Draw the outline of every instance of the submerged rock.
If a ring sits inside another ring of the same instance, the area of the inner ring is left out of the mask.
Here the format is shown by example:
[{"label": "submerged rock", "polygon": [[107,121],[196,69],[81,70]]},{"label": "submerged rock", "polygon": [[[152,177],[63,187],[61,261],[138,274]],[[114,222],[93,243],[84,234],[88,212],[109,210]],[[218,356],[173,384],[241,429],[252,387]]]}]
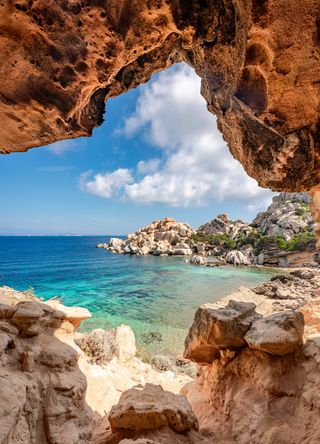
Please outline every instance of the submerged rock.
[{"label": "submerged rock", "polygon": [[150,344],[156,342],[160,342],[163,340],[162,335],[160,332],[152,331],[153,332],[143,334],[142,337],[143,342],[147,344]]}]

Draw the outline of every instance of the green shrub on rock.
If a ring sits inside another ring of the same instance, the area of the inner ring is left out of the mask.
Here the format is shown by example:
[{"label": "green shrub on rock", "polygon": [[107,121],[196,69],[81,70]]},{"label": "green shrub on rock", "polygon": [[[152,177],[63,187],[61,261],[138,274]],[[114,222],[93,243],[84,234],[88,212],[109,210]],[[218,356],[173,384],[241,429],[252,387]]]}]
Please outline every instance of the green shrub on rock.
[{"label": "green shrub on rock", "polygon": [[308,213],[309,211],[310,213],[310,208],[308,204],[299,200],[300,207],[295,210],[296,215],[300,216],[304,218]]},{"label": "green shrub on rock", "polygon": [[207,234],[202,232],[198,232],[194,234],[192,234],[191,238],[195,243],[201,242],[217,246],[223,246],[227,248],[231,249],[235,248],[237,244],[236,241],[226,234]]},{"label": "green shrub on rock", "polygon": [[300,233],[295,235],[290,241],[287,241],[286,250],[291,251],[301,251],[315,248],[316,238],[315,234],[312,232],[306,230],[306,231]]}]

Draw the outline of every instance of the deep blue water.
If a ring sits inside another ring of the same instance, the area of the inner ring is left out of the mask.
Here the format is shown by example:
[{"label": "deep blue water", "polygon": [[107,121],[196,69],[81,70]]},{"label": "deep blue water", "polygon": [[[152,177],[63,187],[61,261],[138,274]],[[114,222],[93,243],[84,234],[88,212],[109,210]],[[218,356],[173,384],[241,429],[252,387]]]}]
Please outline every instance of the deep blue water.
[{"label": "deep blue water", "polygon": [[[129,325],[134,329],[140,346],[145,347],[149,353],[181,353],[186,332],[191,323],[197,306],[205,302],[213,302],[234,290],[241,285],[252,286],[270,277],[275,272],[250,268],[219,267],[215,268],[198,267],[185,264],[183,258],[167,257],[142,257],[113,254],[106,250],[95,248],[96,244],[107,241],[107,237],[62,237],[0,237],[0,285],[6,285],[19,290],[24,290],[30,287],[34,288],[35,294],[46,299],[56,295],[62,298],[64,305],[80,305],[89,309],[93,315],[92,319],[85,322],[83,328],[104,327],[108,328],[124,323]],[[161,333],[162,342],[145,343],[146,336],[151,332]]]}]

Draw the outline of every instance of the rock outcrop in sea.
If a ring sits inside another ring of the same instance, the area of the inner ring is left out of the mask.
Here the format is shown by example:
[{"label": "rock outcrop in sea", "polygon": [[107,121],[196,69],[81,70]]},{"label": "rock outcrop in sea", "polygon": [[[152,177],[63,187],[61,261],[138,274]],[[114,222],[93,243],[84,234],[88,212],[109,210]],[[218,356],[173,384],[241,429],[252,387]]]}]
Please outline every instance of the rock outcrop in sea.
[{"label": "rock outcrop in sea", "polygon": [[143,255],[147,255],[151,254],[155,256],[168,255],[178,255],[176,256],[192,255],[192,251],[190,245],[191,236],[195,233],[189,224],[176,222],[174,219],[168,217],[162,220],[157,220],[133,233],[128,235],[126,239],[112,238],[108,244],[100,244],[96,247],[106,248],[114,253]]},{"label": "rock outcrop in sea", "polygon": [[188,224],[176,222],[174,219],[168,218],[159,221],[155,221],[124,239],[112,238],[107,244],[99,244],[98,247],[108,249],[114,253],[141,255],[167,255],[190,256],[190,263],[196,265],[216,266],[225,264],[242,265],[262,265],[274,267],[283,267],[309,265],[317,266],[317,262],[315,228],[310,209],[310,196],[306,193],[281,193],[273,198],[272,203],[265,212],[261,212],[256,216],[251,224],[246,223],[241,220],[232,221],[227,214],[218,215],[215,219],[202,225],[195,231]]}]

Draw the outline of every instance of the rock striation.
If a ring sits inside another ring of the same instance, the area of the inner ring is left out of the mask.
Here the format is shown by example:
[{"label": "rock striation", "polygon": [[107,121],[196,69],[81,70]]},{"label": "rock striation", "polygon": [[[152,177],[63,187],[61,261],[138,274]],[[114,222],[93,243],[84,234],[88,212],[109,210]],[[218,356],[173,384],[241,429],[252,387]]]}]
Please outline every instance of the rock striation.
[{"label": "rock striation", "polygon": [[168,217],[162,220],[157,220],[133,233],[128,235],[126,239],[111,238],[108,244],[98,244],[97,247],[109,249],[112,253],[142,255],[147,255],[151,254],[155,256],[169,255],[184,256],[192,255],[192,251],[189,242],[194,231],[188,224],[176,222],[174,219]]}]

